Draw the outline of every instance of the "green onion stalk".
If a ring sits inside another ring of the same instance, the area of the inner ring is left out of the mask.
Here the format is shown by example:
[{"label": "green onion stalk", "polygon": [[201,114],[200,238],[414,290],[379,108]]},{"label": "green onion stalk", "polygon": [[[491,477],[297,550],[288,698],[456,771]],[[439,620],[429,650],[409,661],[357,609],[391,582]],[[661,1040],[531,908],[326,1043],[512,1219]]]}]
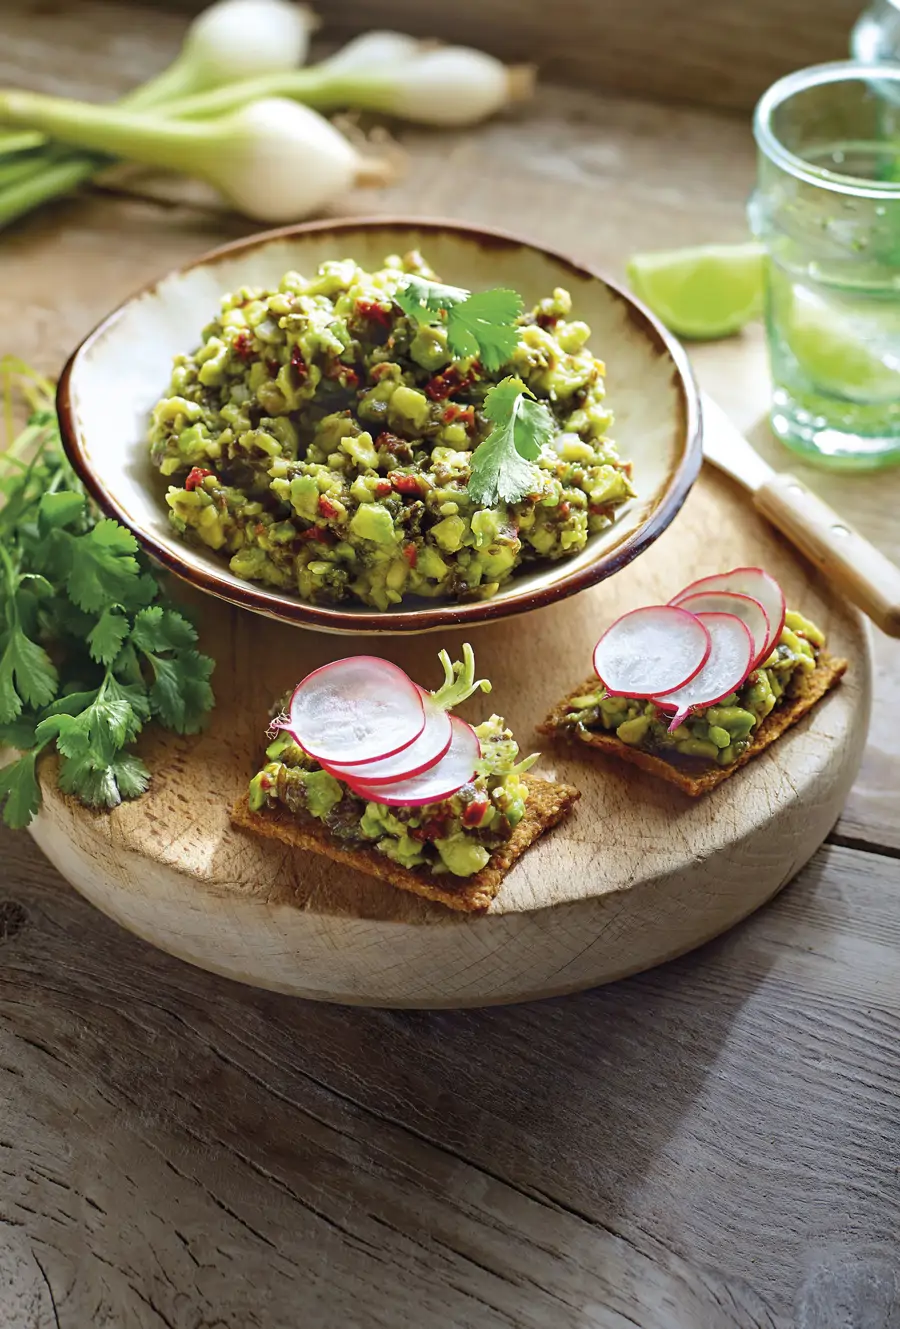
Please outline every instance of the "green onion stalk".
[{"label": "green onion stalk", "polygon": [[[185,121],[216,125],[219,118],[241,113],[258,102],[285,98],[325,114],[347,107],[380,112],[419,123],[445,127],[471,125],[531,94],[534,82],[533,70],[526,66],[507,66],[488,54],[468,48],[434,46],[396,33],[372,32],[359,37],[329,59],[308,68],[279,69],[168,101],[155,110],[153,121],[130,108],[106,108],[12,91],[0,94],[0,121],[42,132],[61,141],[108,155],[81,159],[80,169],[68,175],[59,166],[4,186],[0,164],[0,227],[53,195],[58,182],[64,190],[91,176],[112,155],[210,178],[201,156],[203,135],[187,129]],[[272,212],[249,212],[265,221],[280,220]],[[162,126],[163,119],[172,128],[168,140]],[[198,150],[180,151],[194,140]],[[173,151],[162,150],[164,141]]]},{"label": "green onion stalk", "polygon": [[[238,212],[269,223],[299,220],[322,208],[354,185],[385,184],[394,174],[388,163],[362,155],[333,125],[308,107],[287,99],[271,98],[254,101],[227,115],[200,122],[157,119],[121,110],[23,92],[0,95],[0,120],[33,124],[55,139],[92,151],[194,176],[216,187]],[[13,196],[13,206],[21,210],[36,182],[27,180],[0,196],[0,225],[9,220],[7,196]],[[75,165],[61,164],[60,175]]]},{"label": "green onion stalk", "polygon": [[[124,96],[116,105],[131,112],[160,112],[168,102],[211,90],[237,79],[294,68],[307,58],[310,35],[319,23],[310,7],[287,0],[219,0],[193,20],[176,59],[161,73]],[[48,200],[71,191],[111,164],[111,157],[65,152],[47,143],[46,133],[32,128],[0,135],[0,225],[7,224]]]}]

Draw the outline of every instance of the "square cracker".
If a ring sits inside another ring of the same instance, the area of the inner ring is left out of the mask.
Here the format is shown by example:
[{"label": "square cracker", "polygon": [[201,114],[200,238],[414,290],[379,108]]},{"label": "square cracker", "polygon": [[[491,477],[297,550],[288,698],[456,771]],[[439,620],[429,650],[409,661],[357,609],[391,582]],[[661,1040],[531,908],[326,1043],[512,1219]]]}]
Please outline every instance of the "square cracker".
[{"label": "square cracker", "polygon": [[821,652],[815,670],[804,675],[797,692],[775,708],[757,729],[750,745],[735,762],[726,767],[708,767],[695,759],[683,758],[675,762],[626,744],[612,732],[599,732],[573,729],[562,723],[570,699],[596,689],[598,679],[594,676],[562,700],[538,728],[541,733],[581,741],[586,745],[612,754],[674,784],[690,797],[698,797],[710,791],[760,754],[806,714],[840,679],[848,667],[847,661]]},{"label": "square cracker", "polygon": [[436,876],[427,871],[404,868],[373,848],[350,847],[334,840],[322,822],[310,817],[299,817],[280,807],[256,812],[250,810],[247,794],[238,799],[230,817],[234,825],[267,838],[276,839],[294,847],[323,855],[369,875],[389,882],[399,888],[438,902],[454,910],[473,913],[485,911],[497,894],[510,867],[544,832],[559,823],[571,810],[580,793],[576,788],[525,775],[524,780],[528,788],[525,815],[515,828],[510,839],[498,848],[482,870],[468,878],[454,878],[449,873]]}]

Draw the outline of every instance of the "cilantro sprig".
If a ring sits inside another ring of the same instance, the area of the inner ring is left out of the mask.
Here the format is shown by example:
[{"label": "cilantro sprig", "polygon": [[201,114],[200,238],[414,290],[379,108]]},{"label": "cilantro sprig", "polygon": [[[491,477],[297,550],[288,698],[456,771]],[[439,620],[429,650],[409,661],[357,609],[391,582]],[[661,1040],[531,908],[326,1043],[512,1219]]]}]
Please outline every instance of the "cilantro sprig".
[{"label": "cilantro sprig", "polygon": [[161,585],[140,555],[134,537],[116,522],[98,517],[62,452],[51,385],[13,360],[1,361],[8,429],[14,375],[33,411],[27,427],[0,456],[0,746],[17,749],[20,757],[0,767],[0,803],[7,826],[26,827],[41,806],[37,761],[43,752],[57,750],[59,788],[91,806],[111,807],[145,792],[151,774],[132,748],[144,726],[153,721],[184,735],[199,731],[214,700],[209,681],[214,664],[196,649],[197,634],[190,621],[164,600]]},{"label": "cilantro sprig", "polygon": [[556,431],[552,416],[546,407],[535,399],[522,380],[514,376],[507,376],[486,394],[482,410],[494,427],[472,454],[468,492],[474,501],[484,506],[518,502],[534,491],[537,478],[534,462],[539,458],[543,447],[550,442]]},{"label": "cilantro sprig", "polygon": [[441,324],[446,326],[448,343],[451,352],[458,360],[478,356],[485,369],[492,372],[500,369],[509,361],[516,347],[519,334],[516,322],[523,310],[522,298],[513,290],[498,288],[473,293],[465,289],[410,275],[405,278],[393,298],[406,315],[420,325]]}]

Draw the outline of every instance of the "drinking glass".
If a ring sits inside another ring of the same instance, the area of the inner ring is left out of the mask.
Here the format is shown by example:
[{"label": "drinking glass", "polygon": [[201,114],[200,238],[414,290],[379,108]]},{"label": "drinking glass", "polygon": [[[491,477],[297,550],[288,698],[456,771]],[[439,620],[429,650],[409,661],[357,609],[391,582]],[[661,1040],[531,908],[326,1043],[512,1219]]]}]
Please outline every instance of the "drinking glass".
[{"label": "drinking glass", "polygon": [[766,324],[774,388],[771,418],[775,433],[787,446],[814,461],[842,468],[869,468],[900,462],[900,65],[864,65],[848,61],[807,68],[785,77],[766,91],[755,111],[754,132],[758,148],[758,182],[749,206],[751,229],[766,248]]}]

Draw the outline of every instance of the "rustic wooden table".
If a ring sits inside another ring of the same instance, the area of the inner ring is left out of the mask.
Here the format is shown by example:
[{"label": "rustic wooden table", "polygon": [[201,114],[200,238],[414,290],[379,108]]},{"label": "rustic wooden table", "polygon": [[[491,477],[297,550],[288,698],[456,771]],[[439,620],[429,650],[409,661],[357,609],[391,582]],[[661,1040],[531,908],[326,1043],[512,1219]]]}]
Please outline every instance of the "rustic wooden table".
[{"label": "rustic wooden table", "polygon": [[[93,911],[55,874],[25,836],[0,835],[0,1321],[5,1328],[308,1329],[380,1325],[388,1329],[769,1326],[886,1329],[900,1324],[900,1076],[898,1072],[900,901],[900,648],[879,637],[875,710],[863,772],[829,841],[777,902],[719,941],[668,967],[602,990],[540,1005],[453,1014],[390,1013],[304,1004],[227,983],[154,952]],[[392,191],[347,199],[346,210],[449,214],[517,229],[615,272],[632,249],[740,237],[754,162],[746,117],[554,89],[530,112],[459,136],[403,135],[413,169]],[[237,220],[145,180],[134,194],[112,186],[50,210],[0,237],[0,344],[52,372],[99,314],[148,277],[245,228]],[[30,2],[0,16],[0,80],[106,96],[142,76],[176,47],[182,21],[154,7]],[[758,328],[738,340],[695,350],[699,377],[768,455],[778,455],[762,421],[767,383]],[[803,471],[804,477],[894,558],[900,558],[900,472],[853,480]],[[720,78],[710,99],[732,102],[764,81],[764,41],[741,46],[749,21],[737,0],[716,10],[720,25],[694,53],[707,75],[732,50],[737,75]],[[829,54],[855,5],[827,0],[814,54]],[[767,0],[752,12],[775,46],[792,4]],[[795,0],[797,60],[805,58],[809,0]],[[621,82],[633,92],[639,52],[633,47]],[[685,81],[693,66],[673,53]]]}]

